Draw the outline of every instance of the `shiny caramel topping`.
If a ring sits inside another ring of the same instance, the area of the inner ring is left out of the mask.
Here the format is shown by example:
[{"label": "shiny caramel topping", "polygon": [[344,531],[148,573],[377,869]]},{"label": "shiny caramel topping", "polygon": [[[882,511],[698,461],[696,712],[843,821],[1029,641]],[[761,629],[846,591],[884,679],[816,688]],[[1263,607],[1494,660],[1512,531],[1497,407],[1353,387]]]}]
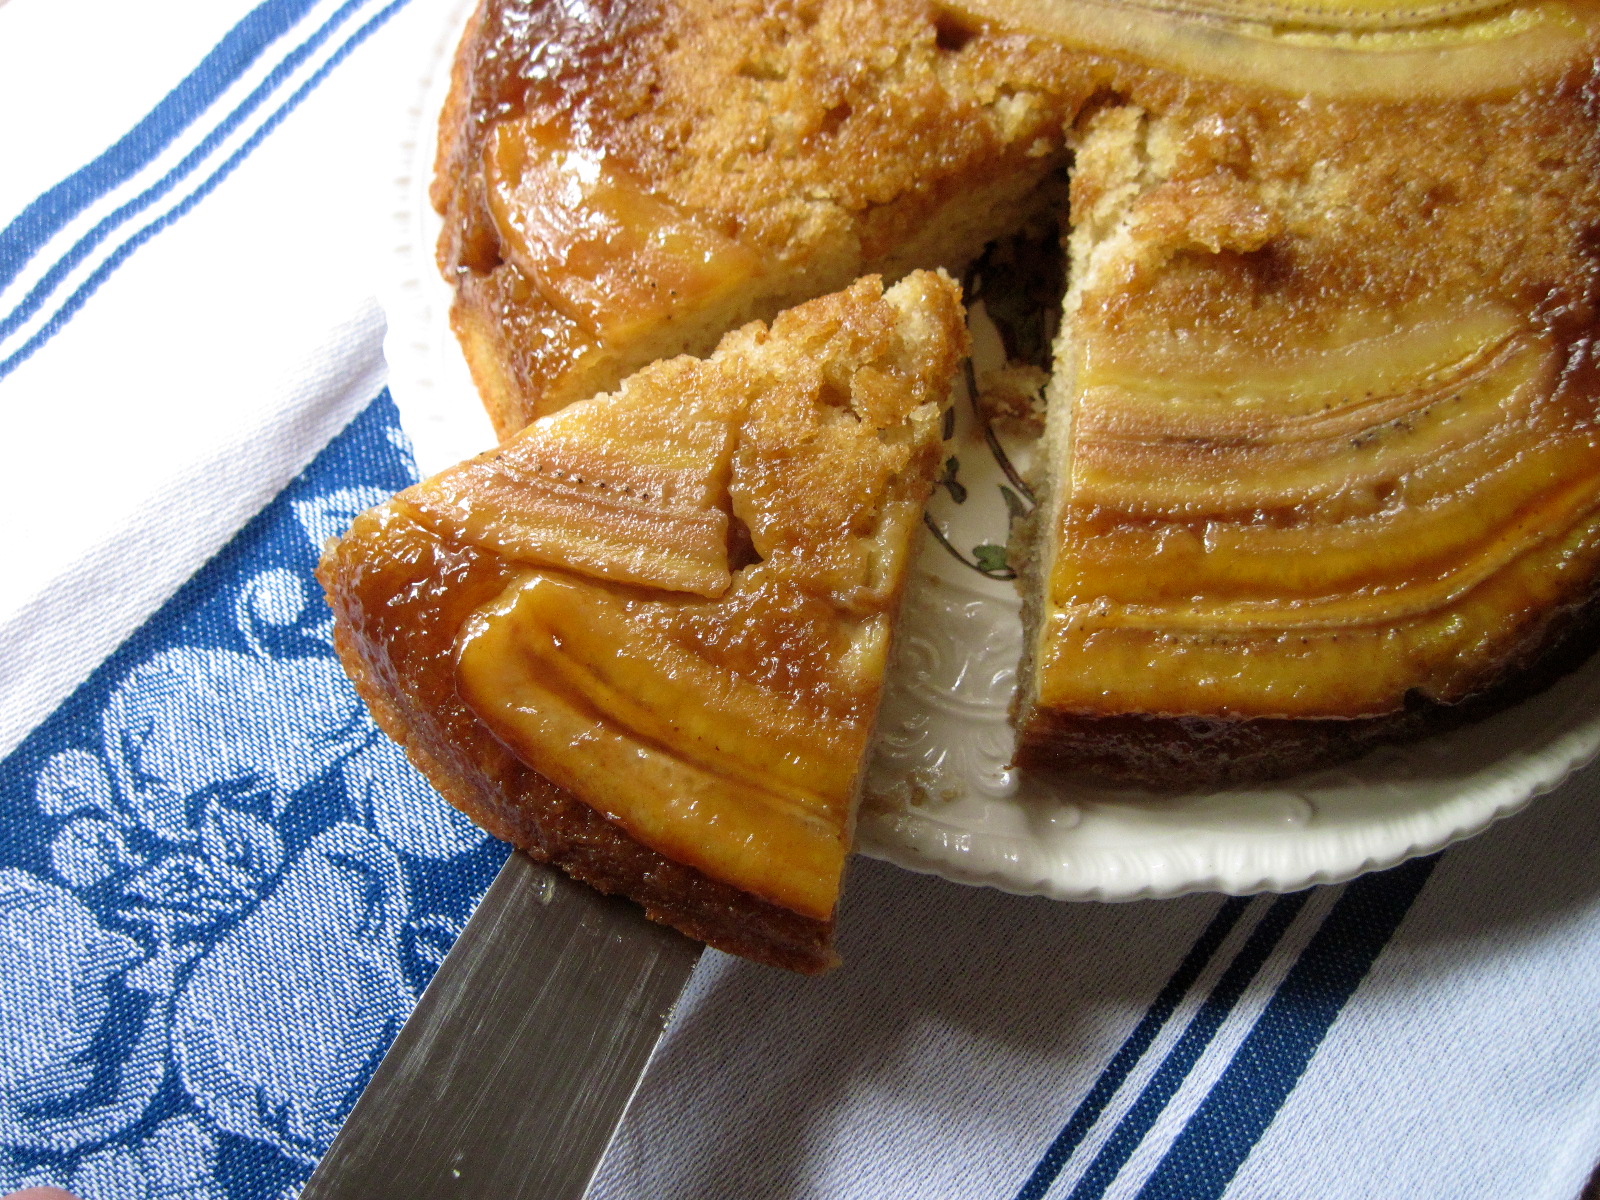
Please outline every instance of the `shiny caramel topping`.
[{"label": "shiny caramel topping", "polygon": [[832,911],[846,854],[856,778],[884,668],[888,617],[841,621],[834,607],[788,586],[758,565],[747,572],[724,602],[675,601],[613,588],[554,572],[529,572],[468,623],[459,642],[458,679],[463,698],[504,742],[554,782],[584,798],[637,839],[665,855],[804,915],[826,920]]},{"label": "shiny caramel topping", "polygon": [[[577,123],[585,123],[591,116],[585,103],[590,81],[596,74],[637,80],[638,67],[630,60],[644,33],[659,22],[659,5],[650,0],[485,0],[480,13],[483,41],[478,45],[473,66],[480,97],[479,114],[483,120],[519,115],[532,105],[542,103],[567,111]],[[591,114],[595,119],[605,119],[604,111]]]},{"label": "shiny caramel topping", "polygon": [[484,176],[489,206],[503,252],[552,305],[601,341],[633,341],[670,322],[683,308],[709,306],[748,285],[760,268],[759,258],[750,250],[692,217],[668,200],[649,193],[612,166],[602,154],[574,141],[569,130],[505,121],[495,127],[485,147]]}]

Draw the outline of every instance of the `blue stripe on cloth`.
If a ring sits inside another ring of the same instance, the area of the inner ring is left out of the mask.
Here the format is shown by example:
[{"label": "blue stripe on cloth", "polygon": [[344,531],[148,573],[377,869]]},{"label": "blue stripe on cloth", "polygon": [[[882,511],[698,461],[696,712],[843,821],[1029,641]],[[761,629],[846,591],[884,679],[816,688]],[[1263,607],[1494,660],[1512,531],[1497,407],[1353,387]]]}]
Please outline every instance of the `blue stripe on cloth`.
[{"label": "blue stripe on cloth", "polygon": [[1070,1194],[1069,1200],[1100,1200],[1200,1058],[1308,898],[1308,891],[1278,897],[1267,911],[1142,1092],[1119,1123]]},{"label": "blue stripe on cloth", "polygon": [[1091,1087],[1017,1193],[1015,1200],[1041,1200],[1086,1134],[1164,1026],[1250,903],[1247,898],[1231,897],[1225,900],[1133,1030]]},{"label": "blue stripe on cloth", "polygon": [[8,336],[37,311],[65,277],[117,228],[130,218],[149,207],[190,174],[319,47],[368,0],[349,0],[306,40],[291,50],[257,87],[173,168],[148,188],[101,220],[48,269],[13,311],[0,321],[0,340]]},{"label": "blue stripe on cloth", "polygon": [[354,515],[416,479],[394,405],[385,391],[0,764],[0,968],[0,1195],[27,1184],[52,1183],[88,1200],[277,1200],[296,1194],[509,851],[446,804],[375,725],[338,661],[314,568],[326,539],[347,529]]},{"label": "blue stripe on cloth", "polygon": [[1139,1200],[1213,1200],[1221,1196],[1302,1075],[1334,1021],[1414,903],[1437,861],[1437,855],[1359,880],[1349,886],[1278,989],[1242,1046],[1139,1193]]},{"label": "blue stripe on cloth", "polygon": [[0,380],[6,377],[64,328],[100,286],[140,247],[184,216],[226,179],[282,122],[314,90],[366,39],[410,1],[392,0],[354,33],[247,139],[209,177],[179,203],[120,244],[63,303],[50,319],[13,353],[0,362]]},{"label": "blue stripe on cloth", "polygon": [[146,166],[221,95],[255,60],[270,43],[285,34],[318,0],[266,0],[237,24],[177,86],[131,130],[93,161],[36,198],[0,233],[0,290],[9,284],[44,243],[87,206]]}]

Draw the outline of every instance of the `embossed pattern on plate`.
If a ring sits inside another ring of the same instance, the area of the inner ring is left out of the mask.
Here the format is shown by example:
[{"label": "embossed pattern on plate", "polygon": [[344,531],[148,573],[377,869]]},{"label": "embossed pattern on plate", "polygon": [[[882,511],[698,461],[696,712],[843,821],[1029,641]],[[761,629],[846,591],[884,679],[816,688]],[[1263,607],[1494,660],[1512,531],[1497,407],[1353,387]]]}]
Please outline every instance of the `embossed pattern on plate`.
[{"label": "embossed pattern on plate", "polygon": [[[1008,768],[1014,738],[1007,717],[1021,645],[1020,604],[1000,551],[1020,498],[959,388],[951,456],[958,461],[929,508],[940,536],[927,533],[907,601],[858,829],[859,849],[874,857],[953,880],[1063,899],[1133,899],[1207,890],[1244,894],[1334,882],[1440,849],[1518,810],[1600,753],[1600,658],[1533,700],[1473,726],[1402,748],[1385,749],[1350,765],[1266,786],[1205,794],[1165,795],[1112,789],[1069,777],[1025,776]],[[484,449],[493,439],[447,322],[450,292],[433,265],[438,220],[427,201],[437,117],[446,94],[450,59],[473,0],[432,0],[437,41],[397,147],[395,234],[388,290],[390,385],[426,474]],[[1011,445],[1015,466],[1025,466],[1027,446]],[[979,322],[976,341],[993,340]]]}]

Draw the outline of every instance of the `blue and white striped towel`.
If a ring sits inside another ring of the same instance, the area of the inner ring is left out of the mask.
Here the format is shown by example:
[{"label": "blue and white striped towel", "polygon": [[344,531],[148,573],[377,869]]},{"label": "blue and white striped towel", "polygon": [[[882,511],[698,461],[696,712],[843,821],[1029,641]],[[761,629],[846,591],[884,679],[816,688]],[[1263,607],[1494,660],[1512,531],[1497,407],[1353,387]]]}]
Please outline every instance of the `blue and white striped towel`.
[{"label": "blue and white striped towel", "polygon": [[[352,513],[414,477],[406,441],[383,385],[381,313],[372,299],[394,125],[447,0],[154,0],[142,5],[0,1],[0,459],[0,662],[0,1188],[54,1182],[93,1200],[273,1200],[294,1195],[505,853],[437,800],[374,728],[335,664],[310,571],[320,542]],[[1474,842],[1378,876],[1293,896],[1071,906],[974,890],[858,861],[843,912],[844,971],[807,981],[713,954],[704,959],[595,1188],[604,1200],[908,1197],[1573,1200],[1600,1153],[1600,875],[1590,865],[1600,829],[1600,774],[1590,771]]]}]

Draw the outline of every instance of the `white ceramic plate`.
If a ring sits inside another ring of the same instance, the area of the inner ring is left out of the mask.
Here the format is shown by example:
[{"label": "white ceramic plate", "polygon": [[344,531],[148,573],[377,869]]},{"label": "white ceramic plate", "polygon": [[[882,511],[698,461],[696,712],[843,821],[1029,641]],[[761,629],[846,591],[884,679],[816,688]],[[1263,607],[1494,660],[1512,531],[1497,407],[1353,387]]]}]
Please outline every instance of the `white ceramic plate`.
[{"label": "white ceramic plate", "polygon": [[[1434,851],[1514,812],[1600,753],[1600,658],[1528,703],[1473,726],[1402,748],[1382,750],[1350,765],[1262,787],[1180,796],[1109,789],[1071,778],[1024,775],[1008,767],[1014,739],[1007,717],[1021,644],[1018,597],[999,560],[1012,507],[1027,500],[1004,470],[961,387],[951,455],[959,461],[958,488],[941,488],[929,510],[946,543],[927,533],[902,620],[897,660],[886,694],[858,834],[863,853],[961,882],[1059,898],[1133,899],[1207,890],[1244,894],[1334,882]],[[438,221],[427,200],[436,128],[456,39],[475,0],[431,0],[414,103],[401,117],[388,307],[391,386],[425,475],[487,448],[494,440],[446,319],[451,294],[433,266]],[[991,333],[978,318],[975,333],[981,347]],[[1024,461],[1028,447],[1014,445],[1008,457]]]}]

